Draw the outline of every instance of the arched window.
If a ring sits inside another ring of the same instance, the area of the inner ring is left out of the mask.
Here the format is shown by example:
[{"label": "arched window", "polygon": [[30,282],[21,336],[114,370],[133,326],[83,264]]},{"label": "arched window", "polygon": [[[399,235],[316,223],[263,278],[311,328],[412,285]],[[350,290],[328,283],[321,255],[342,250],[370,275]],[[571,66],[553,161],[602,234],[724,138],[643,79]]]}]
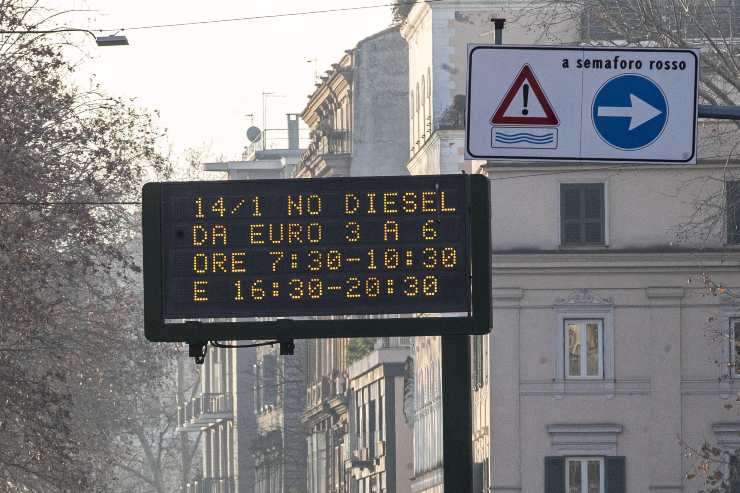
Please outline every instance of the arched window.
[{"label": "arched window", "polygon": [[[426,97],[427,101],[428,113],[429,126],[430,132],[432,127],[431,122],[433,118],[433,108],[431,100],[432,96],[432,80],[431,69],[432,68],[428,67],[427,72],[427,84]],[[425,120],[425,125],[427,124]]]},{"label": "arched window", "polygon": [[410,135],[410,144],[412,148],[414,147],[415,137],[414,132],[415,134],[415,124],[414,101],[414,93],[413,88],[410,92],[410,102],[409,107],[410,123],[409,127]]},{"label": "arched window", "polygon": [[421,122],[421,133],[423,140],[426,136],[426,91],[427,93],[426,86],[426,79],[424,75],[422,75],[421,88],[421,112],[420,116]]},{"label": "arched window", "polygon": [[431,73],[431,69],[432,68],[428,67],[427,72],[427,83],[428,81],[426,97],[429,99],[431,98],[431,88],[432,84]]},{"label": "arched window", "polygon": [[415,127],[416,137],[415,142],[418,141],[421,134],[421,130],[423,123],[419,120],[421,120],[419,112],[420,108],[420,97],[422,97],[419,91],[419,84],[417,81],[416,86],[415,112],[416,118],[416,129]]}]

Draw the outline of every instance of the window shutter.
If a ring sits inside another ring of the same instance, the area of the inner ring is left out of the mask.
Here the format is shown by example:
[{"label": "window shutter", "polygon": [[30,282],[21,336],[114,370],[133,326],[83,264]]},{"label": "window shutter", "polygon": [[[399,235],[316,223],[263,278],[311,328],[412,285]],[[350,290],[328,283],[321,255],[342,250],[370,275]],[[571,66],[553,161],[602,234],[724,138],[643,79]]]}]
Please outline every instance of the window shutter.
[{"label": "window shutter", "polygon": [[625,457],[605,457],[605,467],[606,471],[605,478],[605,493],[626,493],[625,461]]},{"label": "window shutter", "polygon": [[545,493],[565,493],[565,461],[564,457],[554,456],[545,457]]},{"label": "window shutter", "polygon": [[727,237],[728,243],[733,244],[740,243],[740,182],[734,181],[726,183],[727,197],[727,202],[726,206],[727,210]]},{"label": "window shutter", "polygon": [[262,362],[263,405],[276,405],[277,401],[277,359],[275,354],[264,354]]},{"label": "window shutter", "polygon": [[473,490],[472,488],[473,493],[483,493],[483,470],[484,464],[476,461],[473,465]]},{"label": "window shutter", "polygon": [[740,461],[738,461],[738,455],[734,454],[730,454],[729,475],[729,488],[728,493],[740,493]]},{"label": "window shutter", "polygon": [[605,213],[604,200],[604,183],[591,183],[589,184],[561,184],[561,244],[566,245],[592,245],[604,243],[604,217]]},{"label": "window shutter", "polygon": [[584,187],[584,216],[585,220],[584,231],[585,229],[584,237],[585,243],[594,244],[598,244],[603,243],[603,218],[604,214],[603,193],[603,184],[596,184],[594,185],[588,185]]},{"label": "window shutter", "polygon": [[580,191],[576,186],[568,185],[561,185],[561,211],[562,233],[562,243],[567,244],[582,243],[581,232],[581,196]]}]

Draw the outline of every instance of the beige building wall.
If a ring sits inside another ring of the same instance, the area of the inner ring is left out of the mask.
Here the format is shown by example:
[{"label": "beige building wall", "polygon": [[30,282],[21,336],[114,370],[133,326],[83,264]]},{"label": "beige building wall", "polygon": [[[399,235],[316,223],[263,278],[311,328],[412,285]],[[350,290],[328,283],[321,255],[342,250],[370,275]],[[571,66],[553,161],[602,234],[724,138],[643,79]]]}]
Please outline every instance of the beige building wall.
[{"label": "beige building wall", "polygon": [[[722,208],[724,166],[707,164],[695,166],[629,167],[486,168],[492,184],[493,240],[494,325],[490,340],[491,370],[492,487],[494,492],[545,491],[545,456],[624,456],[626,467],[626,491],[696,492],[700,484],[684,479],[696,463],[685,456],[681,442],[700,448],[705,441],[718,442],[717,425],[730,422],[740,429],[740,418],[733,404],[740,382],[730,376],[728,331],[729,317],[740,315],[740,307],[731,299],[709,294],[701,279],[704,273],[725,287],[740,287],[740,252],[724,244],[722,217],[715,237],[676,244],[676,226],[692,218],[698,200],[714,195]],[[560,235],[560,185],[566,183],[605,183],[606,245],[583,250],[563,247]],[[564,319],[602,319],[604,326],[604,377],[592,380],[565,380]]]},{"label": "beige building wall", "polygon": [[[574,41],[576,32],[571,25],[564,24],[549,37],[531,29],[523,20],[525,11],[534,4],[527,1],[461,0],[419,4],[414,7],[401,31],[409,46],[409,161],[407,165],[410,173],[414,175],[469,172],[474,169],[473,162],[464,160],[464,124],[467,59],[467,45],[473,43],[494,43],[494,18],[507,18],[504,40],[508,43],[529,44]],[[438,493],[442,492],[442,467],[441,350],[439,337],[419,337],[414,344],[415,409],[414,414],[414,468],[412,492]],[[479,380],[473,383],[473,431],[475,471],[474,485],[482,489],[490,485],[490,433],[489,350],[488,336],[483,336],[477,346],[473,343],[473,358],[482,357]]]},{"label": "beige building wall", "polygon": [[[578,24],[560,25],[561,31],[543,35],[522,12],[523,2],[460,1],[415,6],[401,32],[409,44],[409,171],[413,174],[454,173],[481,168],[492,180],[494,328],[484,342],[483,386],[474,390],[474,460],[490,459],[490,492],[545,492],[545,457],[576,457],[625,458],[625,491],[672,493],[697,490],[700,484],[684,479],[694,464],[684,455],[680,441],[699,447],[705,441],[740,447],[740,417],[733,405],[740,383],[730,376],[728,327],[730,318],[740,315],[740,307],[730,298],[708,295],[701,278],[703,272],[722,285],[740,287],[740,256],[723,241],[724,218],[720,217],[716,238],[708,241],[693,234],[681,236],[677,226],[689,220],[698,202],[712,194],[723,201],[724,159],[696,166],[583,166],[522,164],[508,168],[463,161],[464,127],[460,118],[465,87],[467,43],[493,42],[492,17],[507,17],[504,44],[566,44],[578,41]],[[605,241],[603,247],[565,248],[561,238],[560,185],[573,183],[603,183],[605,192]],[[581,381],[564,379],[565,347],[564,320],[586,318],[600,321],[603,331],[602,378]],[[440,359],[438,338],[418,338],[415,345],[416,413],[435,396],[426,394],[418,381]],[[428,452],[434,430],[418,419],[414,423],[415,456]],[[437,491],[428,476],[412,484],[412,491]],[[706,134],[712,125],[704,125],[700,146],[713,147]],[[699,156],[727,156],[715,149]]]}]

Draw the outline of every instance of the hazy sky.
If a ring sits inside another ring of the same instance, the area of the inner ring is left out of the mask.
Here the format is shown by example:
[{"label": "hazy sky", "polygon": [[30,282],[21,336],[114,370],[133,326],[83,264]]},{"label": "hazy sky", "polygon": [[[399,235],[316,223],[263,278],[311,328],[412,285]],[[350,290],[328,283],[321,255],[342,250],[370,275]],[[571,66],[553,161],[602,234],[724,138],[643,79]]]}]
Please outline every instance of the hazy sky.
[{"label": "hazy sky", "polygon": [[[269,99],[267,126],[285,128],[285,113],[302,111],[313,88],[314,65],[306,60],[317,59],[320,75],[361,39],[391,25],[390,6],[374,9],[173,28],[122,31],[129,39],[130,46],[96,48],[90,39],[80,35],[93,58],[83,64],[78,76],[83,85],[92,77],[109,93],[135,99],[134,104],[161,112],[160,124],[168,129],[170,143],[177,153],[187,148],[207,146],[214,155],[232,159],[238,158],[246,142],[245,131],[250,121],[247,114],[254,114],[254,125],[262,126],[262,92],[274,92],[285,97]],[[49,0],[56,8],[92,10],[66,17],[67,24],[89,29],[125,27],[383,4],[389,0],[274,0],[267,2],[227,0],[198,1],[190,0]]]}]

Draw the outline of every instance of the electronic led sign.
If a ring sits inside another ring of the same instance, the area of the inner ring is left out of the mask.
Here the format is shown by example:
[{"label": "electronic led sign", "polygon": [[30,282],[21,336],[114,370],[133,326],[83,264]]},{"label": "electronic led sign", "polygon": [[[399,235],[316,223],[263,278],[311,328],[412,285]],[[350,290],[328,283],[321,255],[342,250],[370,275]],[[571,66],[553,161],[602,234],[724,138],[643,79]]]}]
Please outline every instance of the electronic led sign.
[{"label": "electronic led sign", "polygon": [[[487,332],[489,315],[486,307],[474,307],[475,296],[490,299],[488,184],[483,175],[446,175],[440,176],[348,178],[152,183],[144,187],[144,214],[146,334],[150,340],[245,339],[288,336],[292,338],[382,334],[392,326],[394,335],[444,332],[440,319],[455,333]],[[477,270],[483,267],[478,285],[473,282]],[[427,314],[423,319],[411,319],[408,314]],[[372,315],[384,315],[383,320],[366,320]],[[461,321],[478,321],[478,328]]]}]

